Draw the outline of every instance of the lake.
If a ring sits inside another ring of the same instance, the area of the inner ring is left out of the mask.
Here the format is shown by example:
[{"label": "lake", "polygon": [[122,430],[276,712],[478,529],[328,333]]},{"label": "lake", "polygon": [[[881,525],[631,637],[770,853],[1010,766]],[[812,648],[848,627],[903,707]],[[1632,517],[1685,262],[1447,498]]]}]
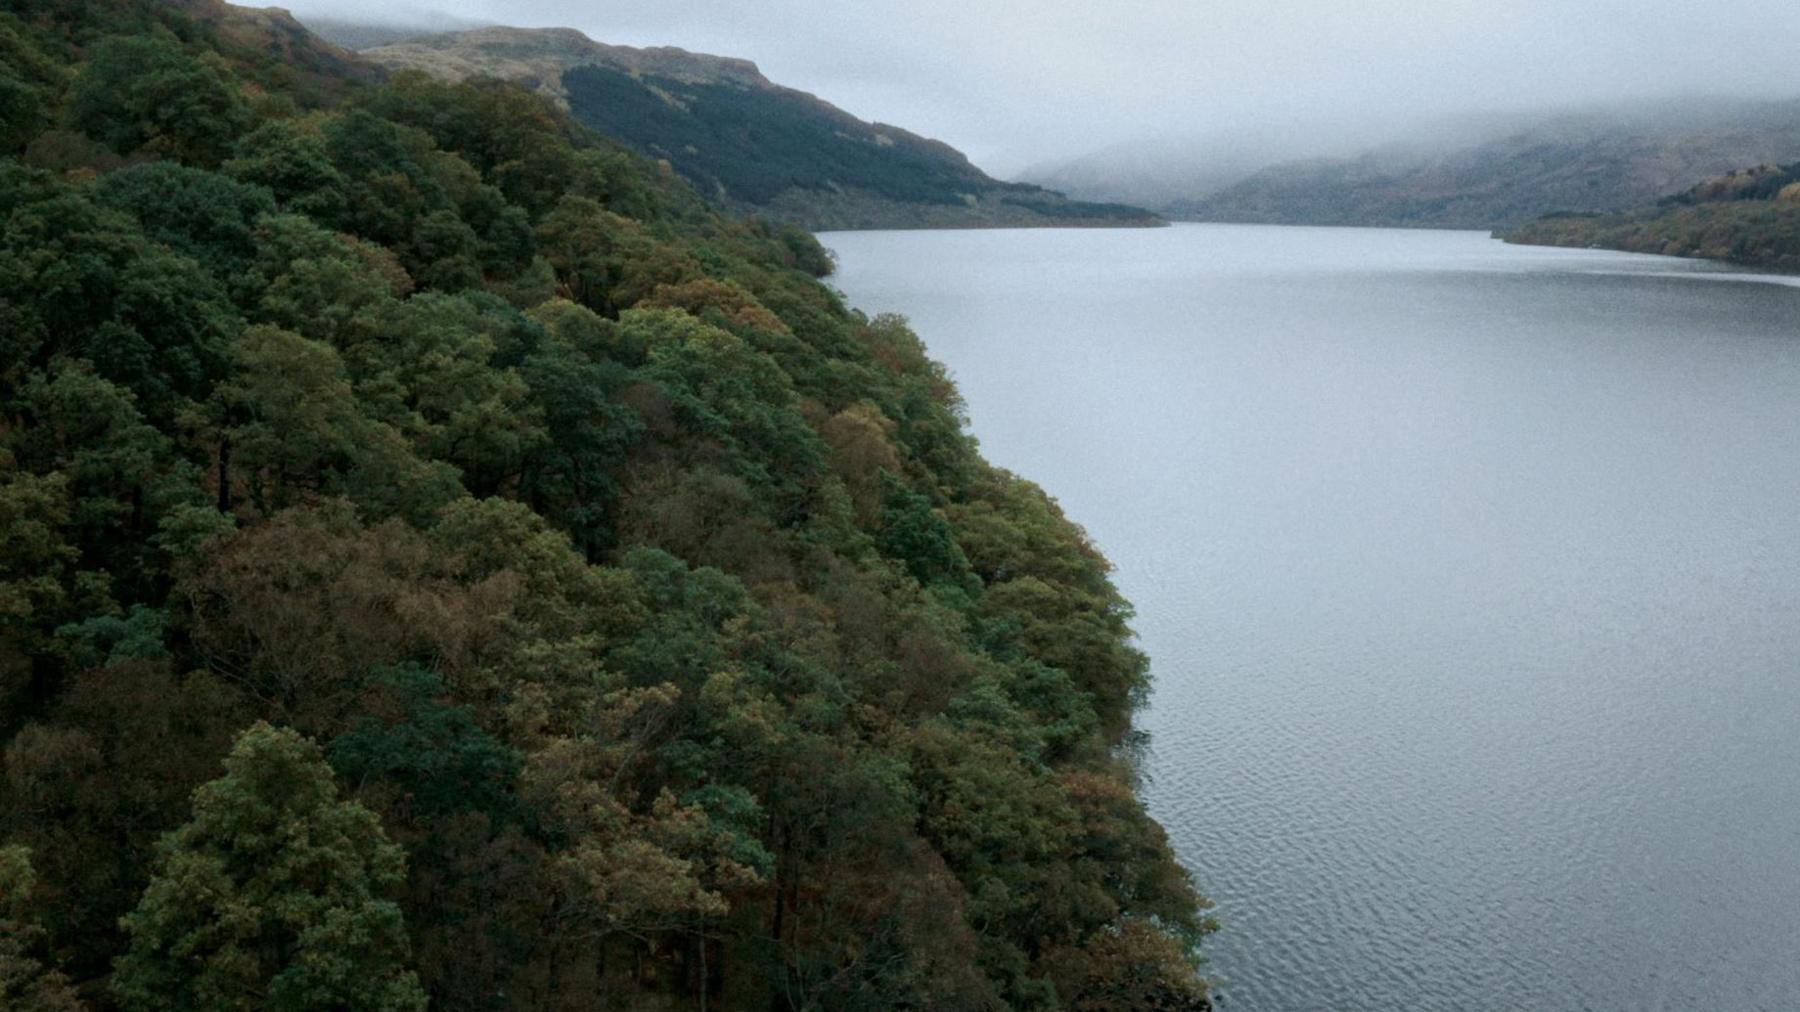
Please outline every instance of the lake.
[{"label": "lake", "polygon": [[903,312],[957,378],[987,457],[1046,486],[1115,563],[1158,683],[1140,724],[1153,735],[1147,799],[1224,926],[1204,947],[1222,1010],[1424,1009],[1781,1010],[1800,1008],[1800,286],[1711,264],[1606,252],[1513,247],[1467,232],[1192,225],[1156,230],[833,233],[821,237],[842,258],[835,284],[867,312]]}]

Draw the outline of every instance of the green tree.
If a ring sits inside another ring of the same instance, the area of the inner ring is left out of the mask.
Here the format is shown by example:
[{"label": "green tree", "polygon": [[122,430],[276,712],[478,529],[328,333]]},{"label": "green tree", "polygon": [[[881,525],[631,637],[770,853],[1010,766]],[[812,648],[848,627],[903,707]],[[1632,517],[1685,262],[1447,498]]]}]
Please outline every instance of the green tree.
[{"label": "green tree", "polygon": [[78,128],[124,155],[141,151],[214,166],[229,154],[233,143],[249,124],[249,111],[233,82],[216,62],[191,55],[173,38],[159,34],[105,37],[91,48],[87,64],[68,96],[71,119]]},{"label": "green tree", "polygon": [[980,590],[979,581],[974,575],[950,525],[924,495],[913,491],[890,473],[881,474],[883,498],[881,534],[878,543],[884,554],[901,562],[920,584],[929,588],[941,587],[952,593],[952,600],[959,603]]},{"label": "green tree", "polygon": [[[257,506],[267,512],[290,505],[290,487],[318,490],[329,475],[344,473],[373,428],[362,416],[336,350],[328,344],[272,327],[250,327],[240,342],[236,374],[219,388],[217,398],[227,425],[223,435],[230,449],[221,451],[221,460],[235,460]],[[227,470],[220,478],[228,484],[233,476]]]},{"label": "green tree", "polygon": [[377,780],[388,782],[403,796],[405,811],[422,818],[466,810],[479,811],[497,823],[516,815],[511,789],[520,764],[519,756],[479,729],[469,707],[445,705],[442,677],[411,664],[376,673],[377,690],[404,710],[399,720],[388,721],[371,715],[361,717],[352,729],[332,742],[329,752],[331,763],[348,781],[359,784]]},{"label": "green tree", "polygon": [[431,212],[449,208],[451,199],[431,170],[433,146],[429,136],[422,131],[404,127],[360,109],[329,121],[323,131],[327,155],[347,180],[347,209],[341,226],[359,236],[396,247],[409,241],[414,225]]},{"label": "green tree", "polygon": [[627,330],[644,326],[651,334],[643,377],[657,383],[668,396],[679,434],[725,448],[735,471],[754,486],[778,494],[778,508],[825,469],[825,446],[800,413],[791,381],[774,360],[728,332],[710,326],[679,310],[630,310],[622,320]]},{"label": "green tree", "polygon": [[625,367],[608,355],[610,340],[617,328],[584,308],[567,302],[555,302],[532,313],[551,333],[539,351],[527,359],[520,370],[536,409],[541,412],[548,441],[527,458],[521,489],[522,497],[563,529],[590,558],[613,546],[620,481],[629,451],[643,433],[641,417],[618,398],[629,376]]},{"label": "green tree", "polygon": [[[165,663],[119,658],[69,677],[57,698],[53,721],[33,721],[15,736],[4,751],[6,804],[0,807],[0,830],[9,840],[31,848],[38,879],[37,917],[64,970],[82,981],[101,977],[124,946],[119,919],[131,910],[149,877],[155,842],[183,820],[193,790],[217,773],[217,757],[225,752],[236,732],[253,719],[238,692],[211,674],[196,671],[177,678]],[[133,652],[132,644],[114,643],[114,656]]]},{"label": "green tree", "polygon": [[43,932],[30,918],[28,906],[36,878],[27,848],[15,845],[0,848],[0,1007],[15,1012],[79,1012],[83,1007],[66,977],[56,970],[46,967],[33,951]]},{"label": "green tree", "polygon": [[239,141],[233,158],[220,167],[224,173],[243,182],[266,188],[288,213],[309,215],[327,222],[338,220],[346,212],[348,180],[330,161],[322,138],[291,121],[279,120],[263,124]]},{"label": "green tree", "polygon": [[14,434],[13,443],[20,464],[57,475],[67,480],[71,506],[69,518],[81,549],[91,558],[107,558],[105,570],[122,599],[145,591],[161,561],[147,540],[170,508],[198,500],[193,464],[182,457],[172,438],[145,421],[134,395],[95,374],[84,360],[58,359],[45,375],[34,375],[24,387],[19,404],[33,424]]},{"label": "green tree", "polygon": [[385,271],[348,237],[334,233],[308,218],[294,213],[264,217],[257,222],[255,262],[240,282],[240,301],[253,307],[262,322],[274,324],[322,341],[339,336],[358,313],[407,293],[412,282],[396,264]]},{"label": "green tree", "polygon": [[545,216],[538,228],[538,247],[555,270],[562,295],[595,311],[610,314],[617,312],[613,289],[620,283],[627,263],[635,253],[646,251],[651,243],[640,224],[606,210],[599,202],[586,197],[566,196]]},{"label": "green tree", "polygon": [[424,292],[403,302],[378,304],[357,317],[346,356],[361,395],[377,419],[390,424],[420,447],[424,456],[452,464],[461,471],[465,485],[478,496],[511,489],[522,475],[527,457],[548,441],[539,413],[515,367],[519,359],[541,340],[541,329],[492,294],[468,293],[452,296]]},{"label": "green tree", "polygon": [[50,124],[50,114],[56,97],[66,85],[66,74],[59,62],[30,43],[10,17],[0,21],[0,155],[15,155]]},{"label": "green tree", "polygon": [[59,354],[88,359],[101,376],[132,391],[148,419],[166,423],[190,399],[200,399],[225,370],[231,342],[242,323],[223,285],[196,261],[146,239],[135,219],[121,212],[95,205],[84,192],[49,185],[27,196],[13,211],[0,238],[0,311],[8,324],[0,330],[6,365],[46,365]]},{"label": "green tree", "polygon": [[11,468],[0,450],[0,718],[12,721],[31,700],[19,697],[30,689],[40,694],[49,687],[48,655],[53,651],[53,630],[82,614],[110,610],[109,582],[103,574],[78,569],[79,549],[70,530],[71,506],[66,475],[38,476]]},{"label": "green tree", "polygon": [[342,799],[318,748],[297,733],[259,722],[241,735],[225,762],[225,774],[196,791],[192,819],[162,841],[157,870],[137,909],[123,921],[132,943],[114,971],[113,991],[127,1009],[204,1011],[249,1009],[423,1010],[426,1001],[414,974],[405,968],[408,950],[399,907],[379,894],[403,881],[403,852],[388,841],[372,812]]},{"label": "green tree", "polygon": [[152,162],[107,174],[95,184],[97,202],[133,214],[149,237],[197,261],[218,277],[229,277],[246,269],[255,252],[253,225],[260,216],[275,212],[275,203],[266,189],[246,184],[222,174],[166,162]]},{"label": "green tree", "polygon": [[0,70],[0,153],[14,154],[41,130],[44,124],[45,98],[42,90]]}]

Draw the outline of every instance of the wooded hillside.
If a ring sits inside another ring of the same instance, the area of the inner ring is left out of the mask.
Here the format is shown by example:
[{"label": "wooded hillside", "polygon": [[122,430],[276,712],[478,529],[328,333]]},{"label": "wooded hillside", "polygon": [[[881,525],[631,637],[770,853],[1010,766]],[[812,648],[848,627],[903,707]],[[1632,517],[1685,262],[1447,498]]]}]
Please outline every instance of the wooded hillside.
[{"label": "wooded hillside", "polygon": [[1203,905],[1134,793],[1132,714],[1149,680],[1101,555],[1038,488],[981,460],[953,385],[901,319],[861,316],[818,280],[831,261],[806,232],[722,215],[680,182],[513,84],[401,74],[376,87],[348,54],[218,4],[24,0],[0,16],[0,973],[0,1006],[10,1009],[1202,1009],[1208,1001],[1194,961]]}]

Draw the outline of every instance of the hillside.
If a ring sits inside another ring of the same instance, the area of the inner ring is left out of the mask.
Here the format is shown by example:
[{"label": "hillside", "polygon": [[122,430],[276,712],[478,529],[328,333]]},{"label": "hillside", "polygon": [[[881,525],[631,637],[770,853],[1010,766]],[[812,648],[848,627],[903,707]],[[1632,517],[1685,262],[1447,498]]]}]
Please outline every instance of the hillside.
[{"label": "hillside", "polygon": [[1560,117],[1469,145],[1436,152],[1415,142],[1374,151],[1355,158],[1275,165],[1204,199],[1171,203],[1167,212],[1181,218],[1261,222],[1491,228],[1521,224],[1553,210],[1608,211],[1643,205],[1689,185],[1691,181],[1744,165],[1800,158],[1800,103],[1699,103],[1654,113],[1634,110],[1608,111]]},{"label": "hillside", "polygon": [[1681,98],[1648,103],[1627,103],[1561,111],[1527,110],[1455,116],[1400,130],[1372,145],[1382,126],[1326,123],[1237,130],[1124,144],[1031,171],[1025,178],[1088,199],[1137,201],[1174,219],[1296,224],[1413,226],[1492,229],[1522,224],[1552,211],[1617,211],[1648,204],[1687,187],[1692,181],[1742,166],[1800,159],[1800,102]]},{"label": "hillside", "polygon": [[431,10],[401,6],[385,7],[379,10],[366,11],[362,17],[308,12],[304,17],[304,25],[316,36],[348,50],[357,51],[395,43],[410,41],[430,35],[489,27],[491,23],[462,18]]},{"label": "hillside", "polygon": [[1765,165],[1716,176],[1651,206],[1615,214],[1556,213],[1499,235],[1511,243],[1596,248],[1710,259],[1782,270],[1800,270],[1800,162],[1783,166]]},{"label": "hillside", "polygon": [[1150,678],[1104,558],[1041,489],[981,459],[953,384],[902,319],[858,314],[820,281],[830,258],[802,229],[724,214],[675,177],[514,84],[394,73],[384,82],[275,14],[163,0],[24,0],[0,14],[0,1007],[19,1011],[311,1009],[394,1012],[604,1009],[1207,1010],[1196,958],[1205,906],[1135,793],[1133,716]]},{"label": "hillside", "polygon": [[816,97],[769,81],[748,61],[662,48],[641,49],[600,44],[573,30],[492,28],[426,37],[367,49],[361,55],[391,69],[417,69],[449,81],[485,75],[518,81],[564,105],[577,120],[669,165],[708,197],[737,211],[766,214],[812,228],[948,227],[1070,225],[1135,226],[1160,224],[1156,216],[1135,207],[1074,201],[1040,187],[995,181],[949,146],[885,124],[865,122]]}]

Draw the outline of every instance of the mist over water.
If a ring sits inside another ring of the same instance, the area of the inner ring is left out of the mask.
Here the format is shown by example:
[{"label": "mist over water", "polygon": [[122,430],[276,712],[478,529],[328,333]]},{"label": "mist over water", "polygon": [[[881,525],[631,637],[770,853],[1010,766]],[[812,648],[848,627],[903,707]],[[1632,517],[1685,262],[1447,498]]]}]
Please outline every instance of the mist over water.
[{"label": "mist over water", "polygon": [[843,260],[837,283],[862,309],[904,312],[958,379],[988,457],[1045,485],[1112,559],[1159,681],[1141,724],[1155,736],[1148,799],[1225,925],[1206,947],[1224,1009],[1793,1009],[1800,984],[1800,318],[1800,286],[1748,280],[1710,264],[1608,253],[1507,247],[1472,233],[1181,225],[1164,231],[839,233],[823,237]]}]

